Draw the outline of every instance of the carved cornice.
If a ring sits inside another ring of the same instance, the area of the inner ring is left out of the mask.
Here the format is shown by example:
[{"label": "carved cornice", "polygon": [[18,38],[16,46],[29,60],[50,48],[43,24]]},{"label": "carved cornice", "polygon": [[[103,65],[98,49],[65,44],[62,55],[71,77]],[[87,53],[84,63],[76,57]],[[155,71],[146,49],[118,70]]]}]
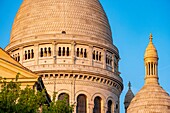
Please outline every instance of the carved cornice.
[{"label": "carved cornice", "polygon": [[81,85],[87,85],[101,87],[105,86],[106,88],[110,88],[110,90],[116,90],[120,93],[122,92],[123,88],[123,84],[119,81],[115,79],[108,78],[96,75],[87,74],[79,73],[70,73],[60,72],[56,73],[43,73],[39,75],[43,78],[45,84],[54,84],[55,80],[57,85],[57,83],[60,84],[71,84],[73,80],[74,81],[77,81],[75,82]]},{"label": "carved cornice", "polygon": [[103,76],[103,77],[116,79],[116,80],[121,82],[122,84],[122,79],[119,75],[119,73],[106,70],[102,68],[92,66],[84,65],[80,65],[64,64],[45,64],[43,65],[31,66],[27,66],[27,68],[34,71],[34,72],[41,73],[47,73],[60,72],[58,71],[63,72],[67,72],[82,73],[95,75],[95,74],[99,76]]}]

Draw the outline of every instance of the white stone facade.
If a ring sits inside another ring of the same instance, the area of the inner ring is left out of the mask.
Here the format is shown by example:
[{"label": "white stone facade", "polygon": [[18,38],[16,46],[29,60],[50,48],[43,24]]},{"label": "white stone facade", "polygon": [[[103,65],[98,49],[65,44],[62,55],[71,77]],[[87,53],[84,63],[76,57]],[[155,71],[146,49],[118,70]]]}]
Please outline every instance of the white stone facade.
[{"label": "white stone facade", "polygon": [[[48,92],[52,96],[53,92],[57,92],[57,100],[59,95],[64,93],[68,95],[70,104],[75,104],[74,113],[81,113],[77,111],[79,102],[78,101],[79,95],[84,95],[86,100],[85,105],[85,113],[95,113],[94,110],[95,106],[94,101],[98,96],[100,107],[95,109],[100,109],[100,113],[119,113],[119,98],[123,88],[123,83],[118,68],[119,56],[118,49],[113,45],[110,27],[106,16],[98,0],[75,0],[71,1],[65,0],[35,0],[31,2],[28,0],[24,0],[23,4],[22,4],[14,22],[10,44],[6,47],[6,51],[24,66],[33,71],[43,78],[43,81]],[[38,12],[39,9],[44,10]]]}]

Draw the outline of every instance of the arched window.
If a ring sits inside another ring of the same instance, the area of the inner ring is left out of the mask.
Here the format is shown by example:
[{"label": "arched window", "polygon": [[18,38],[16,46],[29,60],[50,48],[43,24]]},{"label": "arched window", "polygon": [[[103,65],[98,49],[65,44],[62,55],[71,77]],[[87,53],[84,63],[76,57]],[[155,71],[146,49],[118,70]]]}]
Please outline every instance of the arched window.
[{"label": "arched window", "polygon": [[99,54],[99,61],[101,61],[101,51]]},{"label": "arched window", "polygon": [[93,51],[93,60],[95,60],[95,51]]},{"label": "arched window", "polygon": [[96,59],[98,62],[98,50],[96,53]]},{"label": "arched window", "polygon": [[109,64],[111,67],[112,60],[111,56],[109,56]]},{"label": "arched window", "polygon": [[84,51],[84,58],[87,58],[87,52],[85,48]]},{"label": "arched window", "polygon": [[79,48],[77,48],[77,57],[79,57]]},{"label": "arched window", "polygon": [[66,31],[62,31],[62,34],[66,34]]},{"label": "arched window", "polygon": [[112,66],[112,59],[110,59],[110,66]]},{"label": "arched window", "polygon": [[69,95],[65,93],[61,93],[58,97],[58,100],[66,100],[66,101],[69,105]]},{"label": "arched window", "polygon": [[83,57],[83,48],[81,48],[80,55],[80,57]]},{"label": "arched window", "polygon": [[67,56],[69,56],[69,47],[67,47]]},{"label": "arched window", "polygon": [[15,60],[18,61],[18,58],[16,53],[15,56]]},{"label": "arched window", "polygon": [[59,47],[58,54],[58,56],[61,56],[61,47]]},{"label": "arched window", "polygon": [[106,55],[106,64],[108,64],[108,55]]},{"label": "arched window", "polygon": [[25,51],[25,60],[27,60],[27,51]]},{"label": "arched window", "polygon": [[18,61],[20,61],[20,54],[18,52]]},{"label": "arched window", "polygon": [[44,48],[44,57],[48,56],[47,55],[47,48]]},{"label": "arched window", "polygon": [[16,61],[15,56],[15,55],[13,55],[13,57]]},{"label": "arched window", "polygon": [[51,56],[51,48],[49,46],[48,51],[48,56]]},{"label": "arched window", "polygon": [[87,108],[85,107],[87,107],[86,103],[87,105],[86,100],[86,96],[84,94],[80,94],[77,98],[77,102],[76,113],[86,113],[87,112]]},{"label": "arched window", "polygon": [[99,96],[95,98],[94,101],[94,106],[93,113],[101,113],[101,98]]},{"label": "arched window", "polygon": [[65,56],[65,47],[63,47],[63,56]]},{"label": "arched window", "polygon": [[43,48],[41,48],[40,55],[40,57],[43,57]]},{"label": "arched window", "polygon": [[34,58],[34,52],[32,48],[31,53],[31,58]]},{"label": "arched window", "polygon": [[111,112],[112,110],[112,101],[110,99],[107,104],[108,110],[107,108],[107,113],[113,113]]},{"label": "arched window", "polygon": [[116,103],[116,109],[120,108],[119,107],[118,103],[117,105]]},{"label": "arched window", "polygon": [[30,50],[28,50],[28,59],[30,59]]}]

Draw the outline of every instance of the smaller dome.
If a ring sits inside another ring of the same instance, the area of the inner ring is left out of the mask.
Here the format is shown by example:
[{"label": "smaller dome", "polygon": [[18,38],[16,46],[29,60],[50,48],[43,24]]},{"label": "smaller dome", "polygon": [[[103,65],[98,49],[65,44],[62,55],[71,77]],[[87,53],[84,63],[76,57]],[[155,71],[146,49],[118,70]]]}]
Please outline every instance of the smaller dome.
[{"label": "smaller dome", "polygon": [[129,89],[127,93],[126,92],[124,103],[130,103],[134,96],[134,95],[131,89],[131,83],[130,82],[128,83]]},{"label": "smaller dome", "polygon": [[160,85],[156,84],[152,85],[144,85],[143,87],[136,95],[132,100],[127,110],[127,113],[170,113],[170,99],[169,94],[165,92],[165,91]]},{"label": "smaller dome", "polygon": [[152,38],[153,40],[152,35],[151,33],[150,36],[150,41],[146,49],[144,57],[145,59],[148,58],[158,58],[158,54],[156,49],[153,43],[152,42]]},{"label": "smaller dome", "polygon": [[129,89],[125,96],[124,102],[125,108],[126,109],[127,109],[131,101],[134,97],[134,95],[131,89],[131,83],[129,81],[128,87],[129,85]]},{"label": "smaller dome", "polygon": [[124,104],[125,103],[130,103],[134,96],[134,95],[131,89],[129,89],[125,96]]}]

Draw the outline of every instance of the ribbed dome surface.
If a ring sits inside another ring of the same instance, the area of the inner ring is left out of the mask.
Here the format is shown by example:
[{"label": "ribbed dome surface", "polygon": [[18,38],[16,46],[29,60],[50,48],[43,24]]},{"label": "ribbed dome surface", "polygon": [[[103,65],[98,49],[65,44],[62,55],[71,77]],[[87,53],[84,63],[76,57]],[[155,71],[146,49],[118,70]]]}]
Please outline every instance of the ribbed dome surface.
[{"label": "ribbed dome surface", "polygon": [[110,27],[105,13],[101,5],[98,0],[24,0],[18,12],[14,21],[14,22],[11,35],[10,42],[12,42],[26,38],[32,36],[37,36],[45,34],[56,34],[54,35],[61,34],[65,30],[66,34],[75,35],[81,36],[94,37],[99,40],[106,40],[112,43],[112,40]]},{"label": "ribbed dome surface", "polygon": [[134,95],[131,89],[129,89],[125,96],[124,104],[125,103],[130,103],[131,101],[134,97]]},{"label": "ribbed dome surface", "polygon": [[151,84],[152,85],[144,85],[144,86],[136,95],[132,100],[129,107],[128,108],[127,113],[170,113],[170,98],[169,96],[163,89],[160,85],[156,84],[155,85]]}]

